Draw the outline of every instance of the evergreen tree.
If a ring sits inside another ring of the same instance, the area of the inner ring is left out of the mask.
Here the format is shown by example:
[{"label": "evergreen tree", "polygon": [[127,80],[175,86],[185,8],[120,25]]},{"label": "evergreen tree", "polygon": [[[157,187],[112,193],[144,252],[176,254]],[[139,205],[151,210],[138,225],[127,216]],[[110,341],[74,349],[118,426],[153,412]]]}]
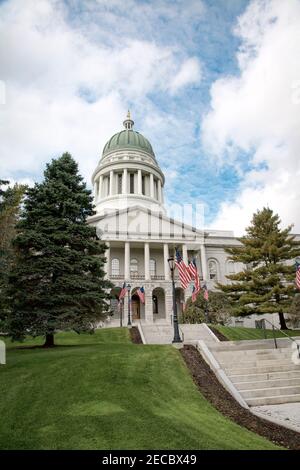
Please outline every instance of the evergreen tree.
[{"label": "evergreen tree", "polygon": [[97,239],[96,228],[86,224],[87,217],[94,214],[91,191],[87,190],[82,178],[78,173],[78,166],[69,153],[65,153],[61,157],[47,165],[44,175],[44,181],[27,190],[22,217],[17,226],[18,234],[14,243],[17,250],[17,262],[9,277],[9,290],[12,306],[9,324],[9,331],[13,339],[21,339],[28,335],[37,336],[42,335],[46,337],[45,346],[50,347],[54,345],[54,334],[59,330],[72,329],[78,332],[91,330],[93,323],[105,317],[108,305],[110,282],[104,279],[104,254],[106,246]]},{"label": "evergreen tree", "polygon": [[206,301],[203,296],[203,292],[201,290],[195,302],[193,302],[191,297],[187,300],[185,309],[181,316],[180,323],[192,323],[190,324],[200,323],[204,322],[225,324],[229,320],[231,307],[229,301],[227,297],[224,293],[220,292],[215,292],[211,291],[209,294],[209,301]]},{"label": "evergreen tree", "polygon": [[244,264],[244,269],[237,274],[228,275],[227,278],[236,282],[226,285],[218,284],[219,288],[228,295],[230,300],[234,303],[234,314],[243,316],[252,314],[279,313],[281,329],[287,329],[284,313],[288,311],[293,298],[297,292],[294,281],[295,277],[294,259],[300,254],[300,244],[291,233],[292,226],[280,230],[280,220],[278,215],[274,214],[270,208],[264,208],[254,214],[251,224],[246,230],[246,235],[239,239],[241,246],[225,249],[231,260]]},{"label": "evergreen tree", "polygon": [[289,322],[291,323],[292,327],[296,327],[296,328],[300,326],[300,295],[298,292],[293,299],[292,303],[289,310]]},{"label": "evergreen tree", "polygon": [[1,330],[3,330],[8,308],[6,295],[6,291],[8,275],[15,259],[15,253],[12,242],[16,234],[15,226],[19,215],[21,201],[25,190],[25,186],[16,184],[12,187],[2,189],[1,186],[6,185],[10,182],[6,181],[0,180],[0,324]]}]

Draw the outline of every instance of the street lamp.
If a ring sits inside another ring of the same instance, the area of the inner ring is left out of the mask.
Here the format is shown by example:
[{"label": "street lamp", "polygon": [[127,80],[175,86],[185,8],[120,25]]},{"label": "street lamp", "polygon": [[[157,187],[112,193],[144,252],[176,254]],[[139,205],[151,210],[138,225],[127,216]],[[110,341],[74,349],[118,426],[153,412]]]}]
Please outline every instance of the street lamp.
[{"label": "street lamp", "polygon": [[178,322],[177,309],[176,298],[175,283],[174,276],[175,266],[175,262],[173,257],[172,257],[168,259],[168,262],[171,273],[172,282],[173,298],[173,316],[174,336],[173,343],[181,343],[182,341],[180,337],[179,330]]},{"label": "street lamp", "polygon": [[128,298],[128,321],[127,326],[130,327],[131,327],[132,323],[131,323],[130,306],[130,302],[131,298],[130,300],[131,285],[129,284],[127,284]]}]

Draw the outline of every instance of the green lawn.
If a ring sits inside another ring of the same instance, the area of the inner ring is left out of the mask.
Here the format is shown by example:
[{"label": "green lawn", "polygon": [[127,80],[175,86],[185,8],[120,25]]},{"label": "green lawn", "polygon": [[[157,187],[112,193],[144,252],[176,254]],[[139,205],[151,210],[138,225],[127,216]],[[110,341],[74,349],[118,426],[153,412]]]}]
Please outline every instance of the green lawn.
[{"label": "green lawn", "polygon": [[[93,335],[80,335],[65,333],[57,335],[57,343],[62,346],[51,350],[35,349],[13,349],[17,346],[8,342],[7,366],[0,366],[0,449],[6,449],[272,449],[276,448],[272,443],[235,424],[221,415],[201,396],[193,382],[179,352],[171,346],[147,346],[130,344],[128,332],[125,328],[100,330]],[[38,341],[27,341],[28,346]]]},{"label": "green lawn", "polygon": [[[234,341],[237,340],[252,340],[263,339],[265,338],[263,329],[253,328],[233,327],[218,325],[211,325],[219,331],[230,340]],[[300,336],[300,330],[285,330],[285,333],[293,337]],[[272,339],[273,337],[273,331],[269,329],[265,330],[267,338]],[[284,339],[285,335],[281,331],[275,330],[275,336],[278,338],[283,337]]]}]

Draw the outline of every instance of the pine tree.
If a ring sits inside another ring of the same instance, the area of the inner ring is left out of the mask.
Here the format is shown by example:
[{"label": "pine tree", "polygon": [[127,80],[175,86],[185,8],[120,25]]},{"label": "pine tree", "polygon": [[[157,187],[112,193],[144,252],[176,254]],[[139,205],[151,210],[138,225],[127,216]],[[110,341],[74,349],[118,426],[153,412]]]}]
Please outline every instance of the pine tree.
[{"label": "pine tree", "polygon": [[241,246],[225,249],[234,262],[243,263],[244,267],[240,273],[226,276],[233,282],[227,285],[218,284],[218,288],[228,295],[230,301],[234,303],[234,314],[243,316],[253,314],[278,313],[281,329],[287,329],[284,313],[288,311],[293,298],[297,292],[294,281],[295,277],[294,259],[300,254],[300,244],[291,233],[292,225],[282,230],[280,226],[281,222],[278,215],[268,208],[264,208],[254,214],[251,224],[246,230],[246,235],[239,239]]},{"label": "pine tree", "polygon": [[21,201],[25,190],[25,186],[16,184],[3,190],[1,187],[10,183],[7,181],[0,180],[0,319],[1,331],[6,328],[4,323],[6,318],[8,305],[7,304],[6,292],[8,275],[15,260],[15,251],[13,247],[12,242],[16,234],[15,226],[19,215]]},{"label": "pine tree", "polygon": [[69,153],[65,153],[61,157],[47,165],[44,175],[44,181],[27,190],[22,217],[17,226],[18,234],[14,243],[17,250],[17,262],[9,278],[9,290],[12,306],[9,324],[9,331],[13,339],[21,339],[29,334],[33,336],[46,336],[45,347],[54,346],[54,335],[58,330],[72,329],[78,332],[91,330],[93,324],[106,316],[109,295],[108,290],[111,286],[110,282],[104,279],[104,255],[106,247],[97,237],[95,228],[86,224],[87,217],[94,214],[91,191],[87,190],[82,178],[78,173],[78,166]]},{"label": "pine tree", "polygon": [[203,296],[203,291],[200,291],[195,302],[193,302],[191,297],[187,300],[184,312],[182,313],[180,321],[183,323],[192,323],[190,324],[207,322],[225,324],[229,320],[231,307],[228,299],[226,295],[221,292],[217,292],[211,291],[209,294],[209,299],[208,303]]}]

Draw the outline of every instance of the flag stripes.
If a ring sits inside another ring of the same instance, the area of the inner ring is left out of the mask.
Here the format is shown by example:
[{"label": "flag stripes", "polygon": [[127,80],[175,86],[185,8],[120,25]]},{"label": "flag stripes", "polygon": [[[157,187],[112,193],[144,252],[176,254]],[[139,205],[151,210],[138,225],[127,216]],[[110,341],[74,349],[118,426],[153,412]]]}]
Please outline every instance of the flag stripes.
[{"label": "flag stripes", "polygon": [[175,264],[178,270],[180,280],[182,288],[185,289],[187,288],[191,280],[192,280],[190,272],[188,268],[185,264],[177,248],[175,250],[176,255],[175,260]]},{"label": "flag stripes", "polygon": [[296,278],[295,280],[297,288],[300,290],[300,263],[298,262],[296,262]]},{"label": "flag stripes", "polygon": [[123,299],[126,295],[127,292],[126,283],[124,282],[121,290],[119,296],[119,300]]},{"label": "flag stripes", "polygon": [[138,287],[137,294],[138,295],[140,299],[143,304],[145,303],[145,291],[143,286],[139,288]]}]

